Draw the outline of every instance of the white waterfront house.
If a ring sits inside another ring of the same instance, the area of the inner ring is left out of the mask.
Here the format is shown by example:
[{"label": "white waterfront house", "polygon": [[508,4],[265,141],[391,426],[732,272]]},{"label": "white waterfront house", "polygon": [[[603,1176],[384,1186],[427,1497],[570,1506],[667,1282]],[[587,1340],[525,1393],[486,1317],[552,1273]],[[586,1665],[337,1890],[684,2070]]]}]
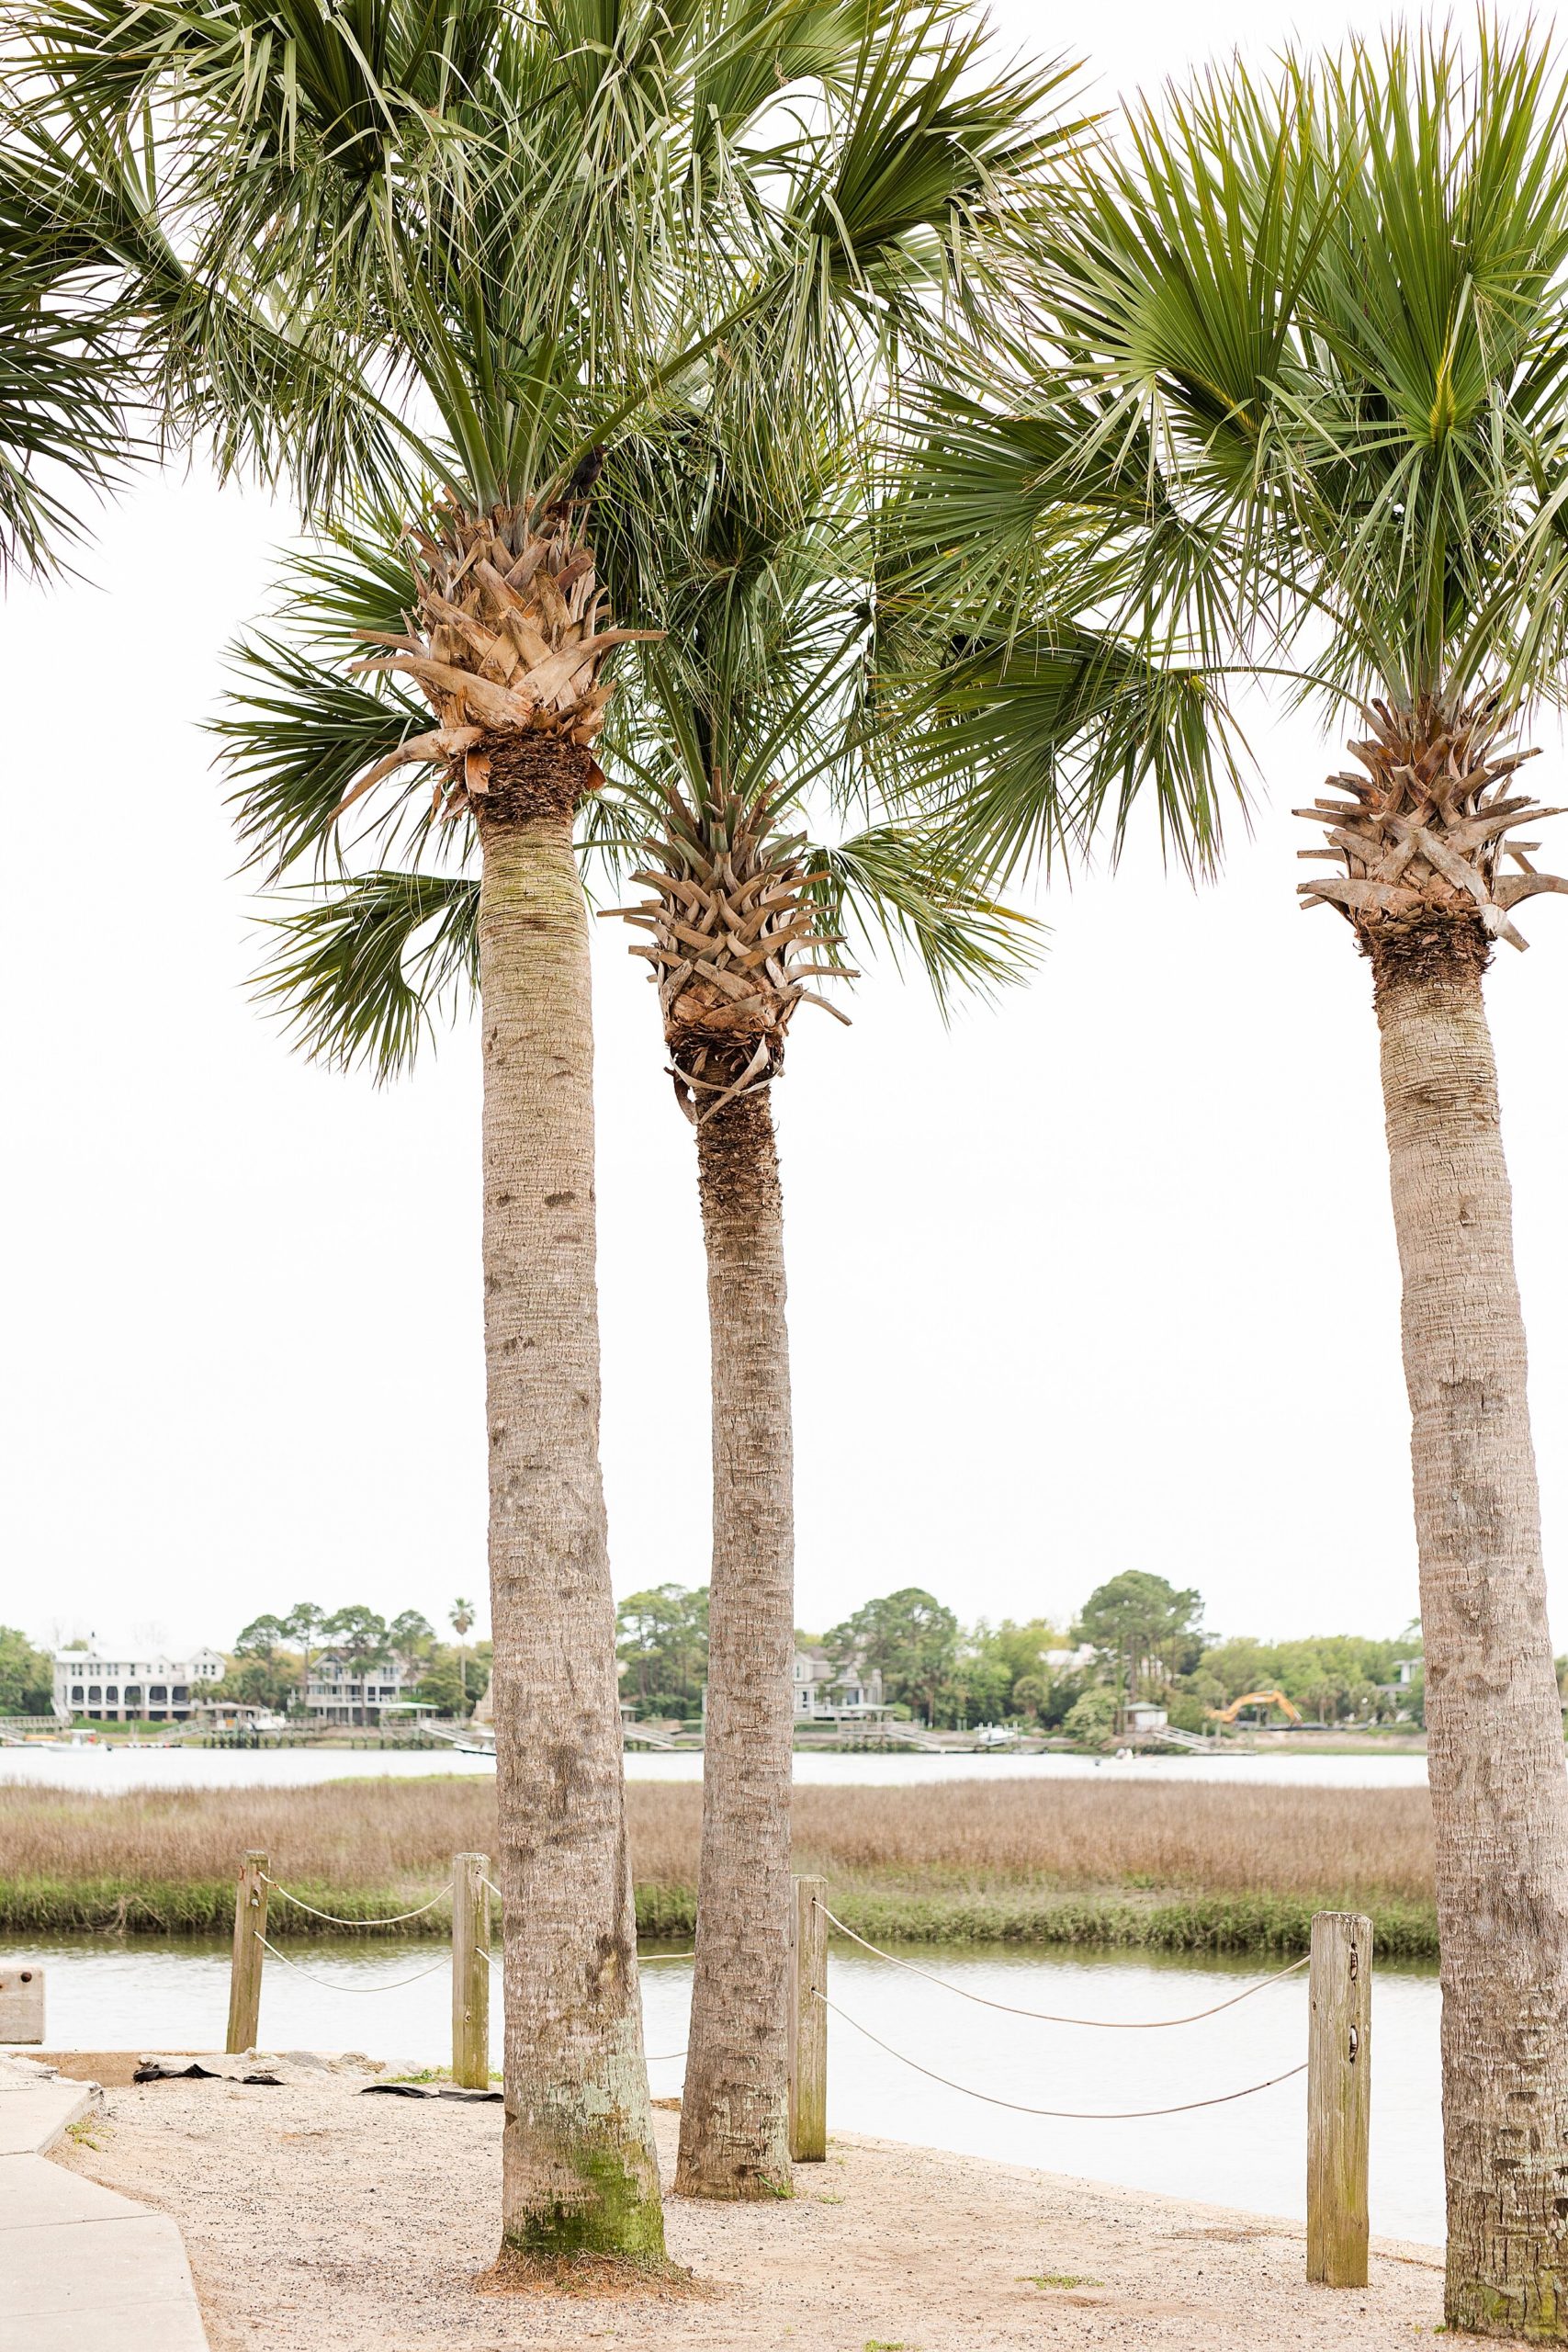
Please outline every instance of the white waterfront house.
[{"label": "white waterfront house", "polygon": [[364,1725],[380,1723],[382,1710],[395,1708],[403,1715],[436,1713],[434,1707],[416,1706],[406,1698],[402,1667],[395,1661],[375,1664],[352,1662],[326,1653],[312,1662],[307,1687],[306,1705],[310,1717],[318,1722]]},{"label": "white waterfront house", "polygon": [[793,1669],[794,1713],[796,1721],[872,1720],[886,1713],[880,1668],[864,1669],[858,1660],[842,1661],[832,1658],[823,1648],[795,1651]]},{"label": "white waterfront house", "polygon": [[85,1649],[56,1651],[53,1660],[53,1712],[58,1720],[158,1721],[188,1720],[201,1706],[210,1689],[225,1673],[225,1658],[207,1646],[178,1660],[163,1654],[137,1656],[124,1649],[107,1651],[94,1640]]}]

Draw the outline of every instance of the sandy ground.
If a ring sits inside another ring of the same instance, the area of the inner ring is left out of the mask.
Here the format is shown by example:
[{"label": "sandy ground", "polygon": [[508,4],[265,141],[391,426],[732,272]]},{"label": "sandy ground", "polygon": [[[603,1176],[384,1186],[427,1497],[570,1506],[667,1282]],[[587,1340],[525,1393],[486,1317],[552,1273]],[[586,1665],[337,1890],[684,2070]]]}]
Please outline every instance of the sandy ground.
[{"label": "sandy ground", "polygon": [[[827,2164],[796,2167],[795,2200],[738,2208],[669,2201],[670,2249],[708,2289],[679,2299],[499,2294],[475,2285],[496,2251],[500,2108],[365,2095],[366,2071],[299,2059],[281,2062],[279,2089],[222,2080],[108,2088],[103,2120],[60,2151],[60,2162],[175,2216],[182,2227],[216,2352],[512,2352],[512,2347],[618,2346],[629,2352],[778,2352],[795,2342],[819,2352],[978,2352],[1018,2346],[1201,2347],[1208,2352],[1349,2352],[1406,2345],[1440,2324],[1440,2261],[1434,2249],[1377,2241],[1367,2290],[1309,2289],[1299,2225],[858,2136],[834,2139]],[[661,2154],[672,2171],[677,2117],[659,2113]]]}]

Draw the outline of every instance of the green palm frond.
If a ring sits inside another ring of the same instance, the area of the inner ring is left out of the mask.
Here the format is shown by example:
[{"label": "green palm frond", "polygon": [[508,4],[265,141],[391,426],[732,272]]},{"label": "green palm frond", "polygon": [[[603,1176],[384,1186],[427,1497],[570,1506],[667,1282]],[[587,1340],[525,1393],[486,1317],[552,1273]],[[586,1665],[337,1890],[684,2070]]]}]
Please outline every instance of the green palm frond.
[{"label": "green palm frond", "polygon": [[833,842],[814,844],[810,861],[821,876],[809,889],[825,933],[857,933],[873,946],[886,945],[897,964],[909,955],[924,974],[945,1016],[959,990],[987,996],[1030,977],[1049,935],[1035,920],[1001,903],[977,878],[977,863],[967,846],[933,825],[886,820]]},{"label": "green palm frond", "polygon": [[438,1020],[455,1018],[476,995],[478,984],[478,882],[472,878],[420,872],[378,870],[298,895],[298,902],[266,920],[276,939],[274,954],[256,975],[255,995],[265,1007],[282,1015],[287,1034],[310,1057],[344,1070],[366,1066],[382,1081],[405,1071]]},{"label": "green palm frond", "polygon": [[1060,623],[954,642],[945,675],[918,693],[914,725],[897,742],[905,775],[917,790],[948,808],[950,826],[972,857],[991,872],[1073,865],[1102,846],[1112,865],[1121,857],[1138,807],[1149,800],[1164,854],[1193,875],[1212,874],[1222,851],[1226,804],[1245,808],[1239,743],[1220,687],[1202,669],[1149,658],[1139,643],[1076,626],[1068,616]]},{"label": "green palm frond", "polygon": [[[375,692],[356,684],[306,649],[258,632],[243,642],[231,658],[238,681],[210,728],[220,741],[221,763],[232,786],[231,800],[241,846],[276,880],[305,858],[324,866],[338,839],[338,813],[365,771],[429,728],[430,712],[399,689],[380,680]],[[392,807],[378,803],[374,818],[384,841],[412,799],[422,811],[429,797],[418,781],[425,771],[410,765],[397,771]]]},{"label": "green palm frond", "polygon": [[64,548],[84,535],[77,493],[99,496],[114,489],[134,451],[126,409],[127,383],[117,360],[123,328],[111,260],[105,253],[93,209],[74,174],[41,142],[17,141],[0,151],[0,575],[12,567],[39,575],[59,568]]},{"label": "green palm frond", "polygon": [[[1380,691],[1404,703],[1498,684],[1512,696],[1561,693],[1568,439],[1562,357],[1568,265],[1568,114],[1562,74],[1537,37],[1506,38],[1483,23],[1469,48],[1449,31],[1397,33],[1311,69],[1289,59],[1268,85],[1233,66],[1136,113],[1126,159],[1095,165],[1079,203],[1029,223],[1031,299],[1040,327],[1039,398],[1093,405],[1079,453],[1054,456],[1032,486],[1034,514],[1057,505],[1059,561],[1077,545],[1100,577],[1098,618],[1160,659],[1182,654],[1216,681],[1227,666],[1294,664],[1300,689],[1346,702]],[[1137,457],[1145,493],[1119,507],[1093,496],[1109,452]],[[1037,560],[1051,525],[988,523],[998,582],[1024,544]],[[947,488],[936,468],[925,503],[935,513]]]}]

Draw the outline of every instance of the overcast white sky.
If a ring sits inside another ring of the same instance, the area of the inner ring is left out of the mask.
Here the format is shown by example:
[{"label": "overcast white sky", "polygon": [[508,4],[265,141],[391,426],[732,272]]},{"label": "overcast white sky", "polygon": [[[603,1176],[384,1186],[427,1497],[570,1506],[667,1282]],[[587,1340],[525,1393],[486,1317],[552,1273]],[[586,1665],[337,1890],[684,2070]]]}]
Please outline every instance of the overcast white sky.
[{"label": "overcast white sky", "polygon": [[[1298,804],[1335,762],[1307,724],[1255,724],[1260,800],[1253,840],[1237,825],[1224,881],[1196,895],[1150,853],[1044,905],[1053,950],[1032,988],[945,1031],[915,986],[878,969],[858,989],[852,1030],[803,1014],[775,1099],[784,1151],[797,1423],[799,1622],[821,1628],[874,1593],[918,1581],[968,1617],[1069,1612],[1096,1581],[1133,1566],[1197,1584],[1224,1632],[1398,1631],[1416,1608],[1396,1286],[1368,977],[1337,916],[1296,912]],[[245,1001],[255,933],[199,724],[217,698],[222,646],[263,602],[272,547],[289,524],[260,498],[151,480],[107,520],[85,587],[11,594],[0,615],[12,880],[3,933],[3,1500],[0,1616],[42,1639],[83,1631],[226,1644],[250,1615],[306,1597],[444,1616],[453,1594],[485,1592],[476,1046],[467,1028],[393,1091],[305,1066]],[[665,1080],[652,993],[606,924],[597,968],[605,1464],[616,1589],[706,1577],[707,1401],[703,1278],[691,1137]],[[1531,954],[1504,952],[1489,985],[1502,1072],[1559,1638],[1568,1637],[1568,1254],[1560,1211],[1568,1151],[1562,1078],[1568,908],[1530,910]],[[1218,1],[1180,11],[1110,0],[1091,18],[1102,96],[1241,40],[1256,53],[1291,30],[1323,40],[1382,17]],[[1050,51],[1081,36],[1084,20],[1001,0],[1005,30]],[[1563,798],[1562,754],[1552,731],[1538,788]]]}]

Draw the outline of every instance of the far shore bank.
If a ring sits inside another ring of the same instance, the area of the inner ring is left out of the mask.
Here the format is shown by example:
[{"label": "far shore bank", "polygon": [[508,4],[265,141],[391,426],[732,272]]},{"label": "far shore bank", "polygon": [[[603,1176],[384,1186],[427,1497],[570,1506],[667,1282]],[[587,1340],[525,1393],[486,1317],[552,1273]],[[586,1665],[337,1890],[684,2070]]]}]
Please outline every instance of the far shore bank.
[{"label": "far shore bank", "polygon": [[[796,1868],[826,1876],[837,1916],[873,1942],[1005,1943],[1293,1955],[1306,1949],[1314,1910],[1349,1907],[1371,1913],[1384,1958],[1429,1960],[1437,1949],[1426,1790],[1109,1782],[1098,1777],[1068,1782],[967,1781],[941,1786],[798,1786],[793,1801]],[[443,1935],[450,1929],[446,1905],[398,1921],[441,1890],[454,1851],[497,1850],[495,1783],[487,1777],[319,1782],[306,1788],[139,1792],[110,1797],[20,1786],[6,1791],[6,1836],[0,1849],[0,1933],[10,1939],[91,1932],[220,1937],[231,1928],[235,1869],[242,1850],[265,1849],[276,1881],[320,1911],[397,1936]],[[628,1783],[628,1814],[638,1929],[647,1938],[684,1939],[694,1928],[700,1784]],[[292,1939],[337,1931],[276,1894],[274,1926]]]},{"label": "far shore bank", "polygon": [[[1102,1759],[1114,1753],[1220,1758],[1257,1756],[1316,1758],[1427,1755],[1426,1734],[1412,1729],[1284,1733],[1263,1726],[1209,1741],[1201,1749],[1163,1742],[1157,1736],[1130,1735],[1125,1740],[1091,1743],[1053,1736],[1022,1735],[1001,1743],[981,1738],[973,1731],[922,1734],[918,1743],[894,1736],[797,1734],[791,1744],[795,1756],[935,1754],[953,1757],[1068,1756]],[[84,1722],[50,1731],[36,1727],[16,1732],[0,1718],[0,1754],[6,1747],[54,1747],[83,1741],[120,1749],[186,1749],[237,1752],[286,1751],[446,1755],[485,1752],[485,1743],[474,1747],[457,1726],[450,1736],[340,1727],[326,1730],[293,1725],[276,1729],[162,1732],[152,1723]],[[626,1741],[627,1755],[702,1755],[702,1738],[680,1734],[644,1744],[634,1736]]]}]

